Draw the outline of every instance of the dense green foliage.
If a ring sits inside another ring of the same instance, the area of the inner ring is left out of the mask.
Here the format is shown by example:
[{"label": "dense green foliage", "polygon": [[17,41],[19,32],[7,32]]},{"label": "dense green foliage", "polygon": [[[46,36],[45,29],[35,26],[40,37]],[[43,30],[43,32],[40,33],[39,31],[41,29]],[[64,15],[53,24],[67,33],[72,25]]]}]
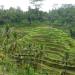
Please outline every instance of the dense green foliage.
[{"label": "dense green foliage", "polygon": [[29,6],[29,11],[24,12],[19,8],[16,9],[11,7],[11,8],[7,10],[3,9],[5,10],[1,9],[0,10],[0,15],[1,13],[0,18],[0,25],[9,24],[7,23],[14,25],[16,24],[19,25],[23,24],[24,25],[30,24],[30,22],[35,22],[41,20],[39,21],[44,21],[45,20],[45,16],[48,14],[46,12],[40,11],[36,8],[37,9],[31,9]]},{"label": "dense green foliage", "polygon": [[39,8],[31,9],[33,8],[29,7],[29,10],[25,12],[20,9],[20,7],[19,7],[16,9],[11,7],[11,8],[7,10],[8,9],[2,9],[4,8],[0,9],[0,25],[8,23],[14,24],[14,23],[18,24],[22,23],[20,24],[24,23],[25,24],[31,20],[36,22],[37,21],[49,21],[50,25],[52,22],[53,26],[54,24],[57,25],[63,26],[61,25],[68,27],[73,27],[75,23],[74,21],[75,17],[74,18],[75,12],[75,6],[70,4],[66,5],[62,5],[60,8],[51,10],[51,11],[48,12],[50,13],[39,10]]},{"label": "dense green foliage", "polygon": [[53,22],[53,23],[58,25],[60,26],[64,25],[62,26],[65,26],[69,28],[73,26],[73,28],[75,23],[74,20],[75,18],[74,17],[75,13],[74,15],[75,11],[75,6],[68,4],[70,5],[64,5],[58,9],[53,10],[50,12],[51,22]]},{"label": "dense green foliage", "polygon": [[[75,54],[74,48],[75,50],[75,44],[74,40],[69,37],[68,34],[63,32],[63,31],[56,28],[48,27],[47,26],[43,27],[35,27],[37,28],[30,27],[30,28],[25,27],[19,28],[21,27],[16,28],[16,30],[15,31],[14,27],[10,27],[8,26],[10,25],[6,26],[2,28],[1,27],[1,32],[0,32],[2,36],[0,38],[0,61],[1,73],[12,75],[14,74],[15,75],[48,75],[46,74],[51,75],[49,74],[54,75],[61,75],[61,72],[62,74],[65,69],[66,71],[66,73],[70,74],[68,75],[73,75],[75,74],[73,69],[75,69],[75,57],[74,52]],[[66,65],[66,61],[67,61],[67,65]],[[63,67],[65,66],[67,67],[65,68]]]}]

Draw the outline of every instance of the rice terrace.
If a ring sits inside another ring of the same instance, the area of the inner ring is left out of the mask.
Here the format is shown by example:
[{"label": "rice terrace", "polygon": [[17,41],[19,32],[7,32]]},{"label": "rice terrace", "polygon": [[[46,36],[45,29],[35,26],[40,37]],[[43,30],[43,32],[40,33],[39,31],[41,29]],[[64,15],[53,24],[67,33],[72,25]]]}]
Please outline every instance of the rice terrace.
[{"label": "rice terrace", "polygon": [[[54,8],[48,12],[43,11],[40,9],[44,0],[30,0],[30,3],[32,6],[30,6],[29,7],[27,11],[23,11],[20,7],[15,8],[13,7],[8,8],[10,9],[6,9],[2,6],[1,5],[0,12],[0,75],[75,75],[75,5],[71,4],[66,4],[60,5],[62,6],[58,8]],[[33,6],[34,6],[34,8],[31,7]]]}]

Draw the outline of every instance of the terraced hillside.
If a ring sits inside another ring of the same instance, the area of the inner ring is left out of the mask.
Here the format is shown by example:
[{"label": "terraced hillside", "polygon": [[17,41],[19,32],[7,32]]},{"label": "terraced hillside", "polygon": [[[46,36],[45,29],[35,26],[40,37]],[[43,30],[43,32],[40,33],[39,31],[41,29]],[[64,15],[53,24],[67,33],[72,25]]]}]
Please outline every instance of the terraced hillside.
[{"label": "terraced hillside", "polygon": [[[55,28],[49,27],[38,27],[30,29],[28,27],[28,30],[23,28],[22,29],[21,31],[17,29],[13,33],[12,31],[7,35],[11,35],[8,39],[7,36],[1,36],[0,38],[1,38],[6,41],[1,41],[0,46],[1,51],[3,55],[4,56],[0,55],[1,60],[0,62],[2,67],[5,68],[2,66],[5,66],[6,70],[2,70],[2,73],[6,73],[10,75],[40,75],[63,75],[64,72],[64,75],[75,75],[75,49],[74,51],[75,47],[75,43],[73,39],[61,30]],[[4,63],[3,65],[1,64]],[[3,60],[2,58],[3,56]],[[1,67],[0,69],[2,69]]]}]

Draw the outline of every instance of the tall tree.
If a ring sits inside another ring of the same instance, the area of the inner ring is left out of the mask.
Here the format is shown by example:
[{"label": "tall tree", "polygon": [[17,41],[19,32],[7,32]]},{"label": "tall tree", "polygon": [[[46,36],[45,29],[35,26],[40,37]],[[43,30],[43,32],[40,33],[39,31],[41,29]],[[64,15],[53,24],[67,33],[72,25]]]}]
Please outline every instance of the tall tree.
[{"label": "tall tree", "polygon": [[[35,16],[31,17],[31,15],[32,15],[34,14],[30,14],[30,16],[28,19],[31,25],[31,21],[32,19],[37,20],[39,19],[39,22],[41,20],[38,18],[40,18],[40,13],[39,9],[41,8],[42,2],[44,0],[30,0],[30,4],[35,7],[34,8],[33,12],[32,9],[30,10],[32,11],[29,10],[30,13],[31,11],[35,14]],[[30,5],[30,7],[31,7],[31,6]]]},{"label": "tall tree", "polygon": [[30,2],[34,7],[39,9],[40,8],[42,4],[40,3],[44,0],[30,0]]}]

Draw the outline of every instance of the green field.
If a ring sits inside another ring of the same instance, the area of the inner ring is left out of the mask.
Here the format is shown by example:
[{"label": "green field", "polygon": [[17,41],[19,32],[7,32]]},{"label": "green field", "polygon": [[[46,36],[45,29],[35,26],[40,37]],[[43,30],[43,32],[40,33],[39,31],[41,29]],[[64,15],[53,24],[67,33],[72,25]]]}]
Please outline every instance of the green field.
[{"label": "green field", "polygon": [[0,74],[5,75],[62,75],[65,71],[65,74],[64,75],[75,75],[75,40],[71,38],[68,34],[63,31],[63,30],[48,26],[44,26],[46,25],[42,26],[38,26],[32,27],[34,26],[26,27],[27,26],[23,27],[12,27],[8,26],[2,27],[0,29],[0,36],[1,34],[0,39]]}]

